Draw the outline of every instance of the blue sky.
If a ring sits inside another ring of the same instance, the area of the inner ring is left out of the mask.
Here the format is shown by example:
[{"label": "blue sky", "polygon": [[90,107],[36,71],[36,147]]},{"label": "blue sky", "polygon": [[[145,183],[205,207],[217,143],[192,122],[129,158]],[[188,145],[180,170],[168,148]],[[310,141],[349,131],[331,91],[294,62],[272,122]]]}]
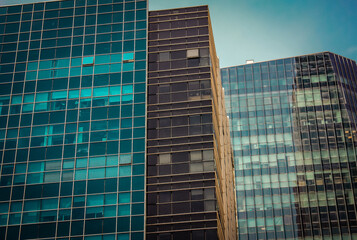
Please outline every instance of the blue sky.
[{"label": "blue sky", "polygon": [[[262,61],[324,51],[329,51],[357,60],[357,0],[352,0],[149,0],[149,10],[155,10],[200,5],[209,5],[217,51],[222,67],[244,64],[246,59],[253,59],[257,61]],[[34,2],[34,0],[0,0],[1,4],[22,3]]]}]

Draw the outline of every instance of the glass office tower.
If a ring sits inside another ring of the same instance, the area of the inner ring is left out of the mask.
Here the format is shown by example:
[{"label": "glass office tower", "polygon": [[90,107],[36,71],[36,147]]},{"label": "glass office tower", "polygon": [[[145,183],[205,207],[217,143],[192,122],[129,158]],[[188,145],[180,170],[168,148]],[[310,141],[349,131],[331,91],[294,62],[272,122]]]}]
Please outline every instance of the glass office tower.
[{"label": "glass office tower", "polygon": [[140,0],[68,0],[0,7],[0,126],[1,168],[0,195],[0,239],[127,239],[144,239],[145,160],[146,88],[147,2]]},{"label": "glass office tower", "polygon": [[231,131],[235,162],[239,239],[357,239],[356,201],[357,193],[356,114],[357,67],[354,61],[329,52],[314,54],[226,68],[221,70],[226,96],[226,102],[231,122]]},{"label": "glass office tower", "polygon": [[147,177],[147,221],[146,230],[147,240],[194,240],[237,239],[233,166],[233,159],[229,133],[228,119],[225,111],[224,98],[221,82],[219,64],[216,54],[213,36],[207,6],[183,8],[155,11],[149,12],[148,67],[148,109],[147,162],[148,166]]}]

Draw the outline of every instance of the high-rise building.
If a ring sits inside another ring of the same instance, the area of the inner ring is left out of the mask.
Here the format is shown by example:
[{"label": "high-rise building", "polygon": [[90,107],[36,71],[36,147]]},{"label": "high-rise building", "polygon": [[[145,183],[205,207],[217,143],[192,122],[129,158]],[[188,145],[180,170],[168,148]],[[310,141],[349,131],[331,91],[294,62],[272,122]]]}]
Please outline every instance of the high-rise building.
[{"label": "high-rise building", "polygon": [[[147,53],[148,12],[146,0],[65,0],[0,7],[0,187],[0,239],[125,240],[160,239],[236,239],[237,235],[234,183],[233,158],[219,70],[207,6],[151,12],[149,57]],[[149,89],[147,94],[147,58],[150,59]],[[148,98],[151,105],[145,105]]]},{"label": "high-rise building", "polygon": [[147,211],[146,230],[147,240],[216,239],[226,240],[237,238],[233,166],[233,158],[230,142],[228,122],[224,104],[224,96],[221,84],[218,59],[216,55],[214,41],[207,6],[193,7],[149,12],[148,67],[148,92],[147,179]]},{"label": "high-rise building", "polygon": [[235,163],[239,239],[357,239],[356,201],[357,193],[357,155],[356,150],[357,144],[356,127],[357,119],[356,96],[357,82],[357,67],[354,61],[332,53],[324,52],[221,69],[223,85],[226,93],[227,110],[231,121],[231,132]]},{"label": "high-rise building", "polygon": [[144,239],[145,203],[146,94],[147,0],[65,0],[3,7],[0,8],[0,129],[1,165],[0,198],[0,239],[94,239]]}]

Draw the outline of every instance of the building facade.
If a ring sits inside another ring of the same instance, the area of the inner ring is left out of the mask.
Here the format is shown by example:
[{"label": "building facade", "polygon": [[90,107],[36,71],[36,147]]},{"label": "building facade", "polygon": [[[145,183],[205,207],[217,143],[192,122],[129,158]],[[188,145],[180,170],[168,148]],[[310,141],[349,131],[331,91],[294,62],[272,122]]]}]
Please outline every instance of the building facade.
[{"label": "building facade", "polygon": [[0,7],[0,101],[1,105],[0,124],[1,170],[0,193],[0,239],[139,239],[144,239],[145,193],[146,110],[147,4],[145,0],[66,0],[4,7]]},{"label": "building facade", "polygon": [[231,121],[231,133],[234,152],[237,196],[238,226],[239,239],[357,239],[356,201],[357,195],[356,112],[357,67],[354,61],[329,52],[313,54],[221,69],[223,85],[226,93],[227,110]]},{"label": "building facade", "polygon": [[210,239],[237,239],[236,223],[232,150],[230,143],[228,122],[224,105],[224,98],[221,83],[218,59],[216,55],[213,36],[207,6],[184,8],[149,12],[148,65],[148,92],[147,179],[147,219],[146,232],[147,240]]},{"label": "building facade", "polygon": [[[65,0],[3,7],[0,8],[0,157],[0,239],[83,239],[87,240],[196,239],[236,239],[237,233],[232,152],[218,64],[207,6],[151,12],[149,57],[148,53],[147,0]],[[147,75],[147,65],[151,71]],[[147,77],[150,84],[147,89]]]}]

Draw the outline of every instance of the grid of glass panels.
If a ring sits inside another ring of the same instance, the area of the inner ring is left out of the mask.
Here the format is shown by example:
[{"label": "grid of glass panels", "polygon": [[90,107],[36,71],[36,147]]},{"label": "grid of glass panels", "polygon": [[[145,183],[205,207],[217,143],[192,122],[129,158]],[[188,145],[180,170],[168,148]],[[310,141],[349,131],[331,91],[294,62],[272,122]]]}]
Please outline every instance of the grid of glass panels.
[{"label": "grid of glass panels", "polygon": [[147,2],[140,0],[71,0],[11,6],[0,8],[0,132],[1,162],[0,195],[0,239],[117,239],[144,239],[145,162],[146,86]]},{"label": "grid of glass panels", "polygon": [[239,239],[357,239],[356,202],[356,145],[355,104],[351,104],[356,97],[356,63],[348,59],[329,53],[319,53],[310,55],[221,69],[226,96],[226,104],[231,122],[231,134],[235,158],[238,222]]}]

